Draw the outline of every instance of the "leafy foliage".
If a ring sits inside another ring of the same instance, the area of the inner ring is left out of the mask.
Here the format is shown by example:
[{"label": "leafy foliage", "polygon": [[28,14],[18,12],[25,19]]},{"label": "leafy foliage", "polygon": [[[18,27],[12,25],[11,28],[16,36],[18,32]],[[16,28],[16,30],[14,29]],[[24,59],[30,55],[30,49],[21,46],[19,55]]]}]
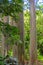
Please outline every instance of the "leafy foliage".
[{"label": "leafy foliage", "polygon": [[28,61],[29,57],[29,46],[30,40],[29,42],[30,38],[30,22],[29,22],[30,20],[30,16],[29,11],[24,11],[24,25],[25,37],[24,36],[25,40],[25,57]]},{"label": "leafy foliage", "polygon": [[[22,12],[23,0],[1,0],[0,3],[0,14],[1,12],[3,16],[9,16],[13,17],[14,20],[17,21],[19,16],[19,13]],[[16,42],[19,38],[18,30],[19,32],[18,28],[17,28],[14,26],[10,26],[10,25],[6,23],[0,22],[0,29],[4,35],[6,38],[7,36],[7,40],[5,40],[9,43],[14,43],[15,40]]]},{"label": "leafy foliage", "polygon": [[19,39],[19,32],[18,34],[19,31],[17,27],[11,26],[7,23],[0,22],[0,28],[4,36],[7,37],[6,42],[7,43],[12,43],[15,44],[13,43]]},{"label": "leafy foliage", "polygon": [[22,12],[22,8],[23,2],[22,0],[10,0],[12,1],[6,0],[2,0],[0,3],[0,13],[1,13],[6,16],[9,16],[7,15],[11,16],[16,20],[17,20],[17,16],[18,17],[20,12]]},{"label": "leafy foliage", "polygon": [[43,15],[42,11],[39,10],[39,12],[38,10],[36,15],[37,17],[36,21],[37,19],[37,38],[38,48],[40,52],[41,55],[43,55],[43,32],[42,34],[43,30]]}]

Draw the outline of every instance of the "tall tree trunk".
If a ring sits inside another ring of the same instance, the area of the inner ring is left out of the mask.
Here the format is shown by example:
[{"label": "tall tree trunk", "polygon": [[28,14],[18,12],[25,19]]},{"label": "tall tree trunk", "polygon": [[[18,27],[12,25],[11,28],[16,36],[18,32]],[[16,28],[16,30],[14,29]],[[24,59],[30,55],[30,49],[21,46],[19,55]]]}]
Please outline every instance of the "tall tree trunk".
[{"label": "tall tree trunk", "polygon": [[[4,34],[4,39],[5,41],[4,46],[5,48],[4,53],[5,55],[8,54],[9,48],[9,46],[6,42],[7,38],[9,37],[7,33],[5,36]],[[8,23],[9,25],[9,16],[5,16],[4,21],[4,23]],[[4,27],[3,28],[4,30]]]},{"label": "tall tree trunk", "polygon": [[[7,42],[6,45],[7,55],[9,52],[10,46]],[[7,23],[9,24],[9,16],[6,16],[7,19],[6,22]],[[9,35],[7,33],[6,38],[7,40],[9,36]]]},{"label": "tall tree trunk", "polygon": [[30,0],[30,19],[31,17],[30,26],[30,65],[36,65],[37,55],[37,48],[36,35],[36,17],[35,13],[36,15],[35,10],[35,4],[34,0]]},{"label": "tall tree trunk", "polygon": [[20,31],[20,39],[22,42],[23,43],[19,46],[18,47],[18,53],[19,65],[24,65],[24,22],[23,13],[24,12],[20,13],[20,19],[18,23],[18,27]]}]

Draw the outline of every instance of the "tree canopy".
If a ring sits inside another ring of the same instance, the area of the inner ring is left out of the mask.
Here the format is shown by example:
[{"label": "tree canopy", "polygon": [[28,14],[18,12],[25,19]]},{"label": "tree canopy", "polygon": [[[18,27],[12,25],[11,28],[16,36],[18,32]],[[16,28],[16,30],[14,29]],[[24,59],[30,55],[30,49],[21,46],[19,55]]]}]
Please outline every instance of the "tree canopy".
[{"label": "tree canopy", "polygon": [[0,13],[1,13],[6,16],[10,15],[11,16],[15,18],[13,19],[16,19],[18,15],[22,10],[23,0],[0,0]]}]

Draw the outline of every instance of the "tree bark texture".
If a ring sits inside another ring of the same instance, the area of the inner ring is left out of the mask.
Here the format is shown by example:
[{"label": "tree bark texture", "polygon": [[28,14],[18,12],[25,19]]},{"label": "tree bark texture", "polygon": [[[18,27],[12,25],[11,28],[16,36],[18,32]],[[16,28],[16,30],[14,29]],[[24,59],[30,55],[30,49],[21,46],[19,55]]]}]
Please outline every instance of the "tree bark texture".
[{"label": "tree bark texture", "polygon": [[30,65],[36,65],[37,55],[37,47],[36,34],[36,16],[35,13],[36,15],[35,10],[35,4],[34,0],[30,0]]}]

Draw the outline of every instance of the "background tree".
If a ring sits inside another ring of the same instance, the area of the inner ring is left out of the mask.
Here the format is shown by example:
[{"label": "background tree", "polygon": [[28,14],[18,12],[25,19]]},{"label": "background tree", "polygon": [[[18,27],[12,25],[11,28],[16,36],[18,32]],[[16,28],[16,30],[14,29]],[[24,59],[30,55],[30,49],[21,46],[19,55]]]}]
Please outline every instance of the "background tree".
[{"label": "background tree", "polygon": [[19,63],[20,65],[24,65],[24,21],[23,12],[21,12],[19,16],[20,16],[19,23],[18,21],[18,26],[20,33],[19,31],[20,37],[20,41],[21,39],[20,45],[18,45],[18,53]]},{"label": "background tree", "polygon": [[[2,16],[11,16],[15,21],[18,20],[18,15],[22,10],[21,8],[22,8],[22,3],[24,2],[21,0],[20,1],[17,1],[17,0],[11,0],[10,2],[9,0],[2,0],[2,1],[0,1],[0,13],[2,13]],[[14,39],[14,36],[16,38],[16,35],[15,34],[11,35],[14,32],[15,29],[15,27],[11,26],[8,24],[8,20],[7,23],[5,24],[6,26],[4,26],[3,28],[5,27],[5,29],[4,28],[2,32],[6,35],[8,34],[10,37],[7,39],[7,42],[9,43],[8,41],[10,41]],[[10,29],[9,27],[13,27],[12,29],[14,29],[13,32],[9,33],[11,31],[7,32]],[[8,28],[6,29],[6,27]],[[5,30],[7,30],[5,31]],[[1,26],[1,25],[0,26]],[[13,43],[14,43],[14,42]]]}]

